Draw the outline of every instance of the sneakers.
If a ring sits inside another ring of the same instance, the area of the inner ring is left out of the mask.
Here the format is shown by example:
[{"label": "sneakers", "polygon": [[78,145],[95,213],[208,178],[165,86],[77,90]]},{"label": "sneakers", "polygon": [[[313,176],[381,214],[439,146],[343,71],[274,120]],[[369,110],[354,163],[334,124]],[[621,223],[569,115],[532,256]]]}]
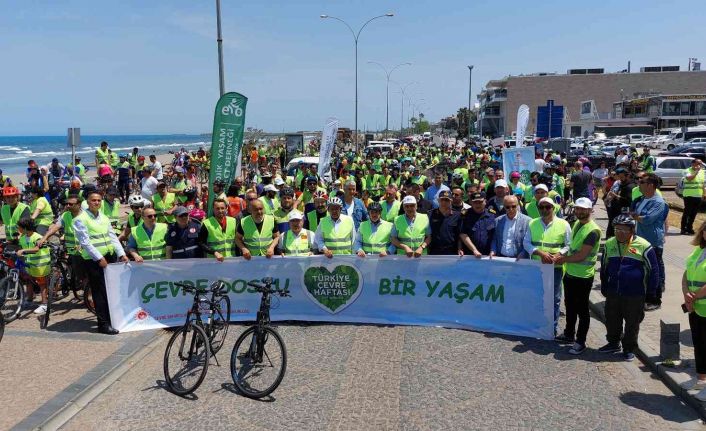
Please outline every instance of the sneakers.
[{"label": "sneakers", "polygon": [[644,311],[648,312],[657,310],[661,308],[661,304],[647,303],[644,306]]},{"label": "sneakers", "polygon": [[586,349],[586,346],[577,342],[573,344],[573,345],[569,350],[568,352],[573,355],[579,355],[583,353]]},{"label": "sneakers", "polygon": [[620,351],[621,347],[620,343],[609,343],[599,348],[598,351],[602,353],[615,353]]},{"label": "sneakers", "polygon": [[570,344],[574,343],[574,338],[573,336],[569,337],[564,333],[561,334],[556,336],[554,340],[560,344]]},{"label": "sneakers", "polygon": [[34,310],[34,314],[42,315],[47,313],[47,308],[46,304],[41,304]]},{"label": "sneakers", "polygon": [[699,380],[698,378],[694,378],[690,380],[681,384],[680,386],[684,389],[688,391],[700,391],[704,389],[706,389],[706,380]]},{"label": "sneakers", "polygon": [[624,352],[623,355],[624,360],[628,362],[632,362],[635,358],[635,354],[631,352]]}]

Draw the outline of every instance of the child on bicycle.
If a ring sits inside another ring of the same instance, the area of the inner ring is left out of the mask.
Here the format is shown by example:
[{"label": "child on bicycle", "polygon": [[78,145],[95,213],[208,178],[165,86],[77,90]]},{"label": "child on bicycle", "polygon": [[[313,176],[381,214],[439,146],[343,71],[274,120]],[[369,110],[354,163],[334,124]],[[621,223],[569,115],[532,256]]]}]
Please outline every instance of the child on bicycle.
[{"label": "child on bicycle", "polygon": [[[18,241],[21,249],[17,251],[17,256],[23,258],[26,265],[26,274],[34,280],[40,288],[42,302],[33,312],[40,315],[46,313],[47,309],[47,280],[51,270],[51,257],[49,248],[40,248],[36,242],[42,239],[42,235],[36,232],[36,226],[35,221],[30,218],[24,218],[19,221],[17,225],[20,237]],[[22,306],[22,309],[30,309],[34,295],[33,285],[27,282],[25,302]]]}]

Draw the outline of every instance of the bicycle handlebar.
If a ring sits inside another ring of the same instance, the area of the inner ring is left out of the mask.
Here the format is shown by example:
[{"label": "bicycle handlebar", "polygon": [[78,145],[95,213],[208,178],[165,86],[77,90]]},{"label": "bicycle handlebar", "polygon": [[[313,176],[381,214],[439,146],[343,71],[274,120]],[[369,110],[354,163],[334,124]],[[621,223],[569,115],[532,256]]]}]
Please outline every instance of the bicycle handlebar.
[{"label": "bicycle handlebar", "polygon": [[216,281],[210,285],[208,289],[201,289],[193,285],[178,282],[174,282],[173,285],[182,289],[186,292],[193,293],[204,294],[210,292],[219,294],[223,295],[227,294],[227,289],[225,285],[220,281]]},{"label": "bicycle handlebar", "polygon": [[291,297],[290,291],[286,290],[273,289],[271,286],[273,281],[272,277],[267,277],[261,280],[264,283],[259,283],[255,281],[251,281],[247,283],[249,287],[250,286],[254,288],[259,292],[264,293],[276,294],[283,297]]}]

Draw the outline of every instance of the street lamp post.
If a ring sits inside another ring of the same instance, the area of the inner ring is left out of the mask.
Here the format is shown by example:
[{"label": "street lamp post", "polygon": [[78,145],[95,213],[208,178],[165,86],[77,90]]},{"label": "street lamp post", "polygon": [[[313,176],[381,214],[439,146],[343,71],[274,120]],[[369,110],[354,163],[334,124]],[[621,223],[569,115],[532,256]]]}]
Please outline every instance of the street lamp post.
[{"label": "street lamp post", "polygon": [[219,72],[219,82],[220,94],[222,97],[225,92],[224,74],[223,55],[222,42],[221,19],[221,15],[220,0],[216,0],[217,24],[217,42],[218,50]]},{"label": "street lamp post", "polygon": [[471,88],[472,82],[472,71],[474,66],[472,65],[468,65],[470,66],[467,66],[469,70],[469,82],[468,105],[468,110],[467,115],[468,113],[467,123],[468,129],[467,134],[468,142],[470,142],[471,132],[471,127],[470,123],[471,117],[471,98],[472,92]]},{"label": "street lamp post", "polygon": [[356,33],[348,23],[337,17],[322,14],[319,18],[326,19],[334,19],[343,23],[351,32],[354,38],[355,52],[355,124],[354,135],[356,151],[359,152],[358,141],[358,99],[358,43],[359,37],[363,29],[372,21],[379,18],[390,17],[394,16],[393,12],[382,15],[373,17],[364,23]]},{"label": "street lamp post", "polygon": [[386,76],[386,126],[384,136],[386,137],[389,130],[389,85],[391,73],[396,69],[402,66],[407,65],[412,65],[408,62],[398,64],[389,71],[381,64],[377,62],[372,61],[368,61],[368,63],[377,65],[385,72]]},{"label": "street lamp post", "polygon": [[401,92],[401,105],[400,128],[400,138],[403,137],[404,133],[404,102],[406,95],[406,91],[409,86],[419,83],[417,81],[411,82],[407,84],[403,87],[398,83],[394,81],[400,88]]}]

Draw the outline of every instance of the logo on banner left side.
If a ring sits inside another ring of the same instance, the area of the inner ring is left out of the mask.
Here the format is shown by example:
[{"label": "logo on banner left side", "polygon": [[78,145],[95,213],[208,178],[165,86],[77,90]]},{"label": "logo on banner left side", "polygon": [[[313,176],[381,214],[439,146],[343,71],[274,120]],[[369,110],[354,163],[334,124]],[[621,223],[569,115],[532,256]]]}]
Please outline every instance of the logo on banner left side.
[{"label": "logo on banner left side", "polygon": [[315,266],[307,268],[304,273],[302,286],[306,294],[313,302],[326,311],[332,314],[338,313],[353,303],[359,296],[362,290],[362,282],[363,278],[358,269],[352,266],[344,265],[339,265],[335,266]]}]

